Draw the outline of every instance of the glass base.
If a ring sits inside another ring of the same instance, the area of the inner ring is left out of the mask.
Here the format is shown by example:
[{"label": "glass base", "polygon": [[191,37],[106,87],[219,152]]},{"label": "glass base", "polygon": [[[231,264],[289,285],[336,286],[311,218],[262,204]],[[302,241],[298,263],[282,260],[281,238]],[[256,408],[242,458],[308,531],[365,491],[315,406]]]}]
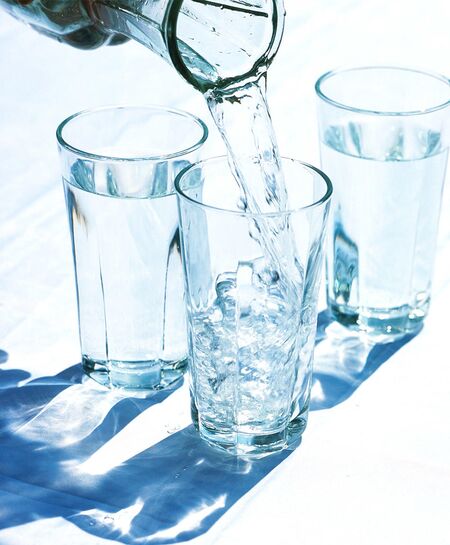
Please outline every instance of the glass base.
[{"label": "glass base", "polygon": [[308,415],[308,408],[306,408],[294,419],[290,421],[287,427],[280,430],[275,430],[264,434],[258,433],[252,433],[230,430],[224,431],[205,424],[199,418],[198,412],[195,404],[191,397],[191,413],[194,426],[204,440],[213,447],[234,456],[254,458],[260,458],[285,449],[295,449],[300,443],[302,434],[306,427]]},{"label": "glass base", "polygon": [[336,321],[342,325],[365,334],[377,342],[389,342],[409,334],[413,334],[419,331],[427,314],[429,303],[429,299],[419,308],[413,308],[407,305],[400,307],[387,309],[381,308],[365,308],[362,310],[347,306],[329,302],[329,308],[332,316]]},{"label": "glass base", "polygon": [[182,377],[187,367],[187,359],[172,361],[151,360],[147,361],[125,361],[113,360],[107,361],[95,359],[82,355],[82,366],[85,373],[92,379],[101,384],[110,388],[123,389],[130,393],[141,394],[163,389],[171,385]]}]

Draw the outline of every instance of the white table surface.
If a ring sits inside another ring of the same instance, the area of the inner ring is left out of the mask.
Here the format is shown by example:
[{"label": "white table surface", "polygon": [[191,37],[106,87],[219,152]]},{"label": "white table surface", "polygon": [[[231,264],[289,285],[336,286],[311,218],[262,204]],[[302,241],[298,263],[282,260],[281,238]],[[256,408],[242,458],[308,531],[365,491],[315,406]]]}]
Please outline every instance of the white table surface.
[{"label": "white table surface", "polygon": [[[70,245],[54,137],[55,125],[70,113],[92,106],[119,103],[158,103],[189,109],[210,123],[204,101],[162,61],[135,43],[85,53],[50,41],[0,13],[0,447],[0,545],[42,545],[54,542],[69,545],[192,543],[226,545],[252,543],[286,545],[450,545],[450,373],[448,341],[448,309],[450,305],[450,192],[444,198],[432,308],[423,331],[409,342],[374,347],[369,353],[353,339],[333,338],[333,324],[316,348],[316,376],[310,421],[299,449],[252,464],[236,464],[205,447],[189,426],[186,387],[145,401],[102,390],[91,381],[82,383]],[[269,96],[282,153],[318,164],[313,85],[320,73],[342,64],[407,64],[450,74],[449,0],[287,0],[287,26],[283,45],[270,73]],[[208,153],[221,147],[213,134]]]}]

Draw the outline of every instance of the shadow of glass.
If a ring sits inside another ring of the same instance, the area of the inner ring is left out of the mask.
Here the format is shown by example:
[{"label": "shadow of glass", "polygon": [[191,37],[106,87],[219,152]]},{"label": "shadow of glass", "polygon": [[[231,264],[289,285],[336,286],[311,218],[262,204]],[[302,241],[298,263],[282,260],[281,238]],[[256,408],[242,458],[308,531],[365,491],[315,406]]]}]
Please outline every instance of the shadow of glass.
[{"label": "shadow of glass", "polygon": [[110,471],[96,483],[96,493],[99,498],[108,498],[111,506],[108,511],[97,509],[81,513],[70,520],[85,530],[110,539],[120,539],[122,543],[150,542],[158,545],[183,542],[203,534],[234,504],[288,456],[289,451],[258,460],[248,461],[234,458],[213,450],[199,436],[192,426],[188,426]]},{"label": "shadow of glass", "polygon": [[[254,462],[234,458],[213,450],[199,438],[192,426],[183,427],[187,421],[187,388],[181,381],[172,388],[143,399],[124,396],[120,391],[111,391],[85,378],[80,365],[75,365],[54,376],[37,379],[18,385],[30,376],[23,370],[0,371],[0,488],[8,497],[8,504],[0,509],[0,528],[11,527],[44,518],[61,517],[88,533],[102,538],[119,540],[124,544],[149,543],[160,545],[185,541],[204,534],[229,509],[288,456],[289,450]],[[410,335],[388,344],[370,343],[332,322],[327,312],[319,314],[316,344],[315,368],[311,410],[331,408],[345,400],[387,360],[414,337]],[[162,419],[170,412],[179,426],[162,425]],[[6,361],[7,354],[0,350],[0,361]]]},{"label": "shadow of glass", "polygon": [[[0,370],[0,389],[8,388],[16,386],[21,382],[27,379],[32,375],[22,370],[18,369],[8,369],[6,370]],[[0,364],[7,363],[9,355],[6,351],[0,349]]]},{"label": "shadow of glass", "polygon": [[[45,376],[29,381],[22,385],[0,390],[0,402],[2,406],[0,413],[0,435],[2,439],[26,440],[45,449],[60,448],[78,444],[86,457],[101,444],[117,434],[135,418],[150,406],[162,403],[165,399],[182,386],[182,380],[165,390],[159,391],[144,399],[131,397],[119,390],[110,390],[87,378],[84,374],[80,364],[76,364],[53,376]],[[89,442],[90,448],[82,443],[86,438]],[[29,377],[29,373],[18,370]]]},{"label": "shadow of glass", "polygon": [[[239,460],[216,451],[203,442],[191,425],[179,431],[161,424],[160,417],[170,410],[177,417],[178,402],[187,413],[185,398],[188,389],[180,383],[172,389],[157,392],[152,397],[143,399],[124,397],[120,392],[108,390],[91,381],[83,383],[81,366],[74,366],[53,377],[44,377],[0,393],[3,414],[0,420],[0,488],[11,496],[5,509],[0,510],[0,527],[16,526],[41,518],[62,517],[90,534],[131,544],[137,542],[157,544],[175,543],[203,534],[235,503],[289,455],[289,451],[255,461]],[[155,435],[155,428],[164,430]]]},{"label": "shadow of glass", "polygon": [[348,399],[364,381],[368,379],[373,373],[393,355],[416,336],[419,332],[408,335],[388,343],[377,343],[368,340],[333,321],[327,311],[319,313],[316,341],[314,364],[313,384],[310,409],[315,410],[329,409]]},{"label": "shadow of glass", "polygon": [[20,386],[18,383],[31,377],[30,373],[20,370],[12,370],[14,380],[8,382],[3,380],[3,373],[7,373],[10,371],[0,371],[0,403],[3,409],[0,413],[0,434],[5,428],[13,429],[28,421],[41,411],[47,404],[61,392],[72,385],[77,383],[80,384],[83,376],[80,364],[73,366],[54,376],[42,377],[26,382]]}]

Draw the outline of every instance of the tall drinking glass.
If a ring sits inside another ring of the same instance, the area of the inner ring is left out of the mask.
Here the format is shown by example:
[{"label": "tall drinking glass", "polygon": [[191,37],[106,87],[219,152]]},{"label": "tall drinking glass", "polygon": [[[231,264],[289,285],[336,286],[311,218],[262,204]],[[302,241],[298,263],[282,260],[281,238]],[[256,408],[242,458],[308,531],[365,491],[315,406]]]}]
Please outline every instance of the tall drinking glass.
[{"label": "tall drinking glass", "polygon": [[332,216],[332,224],[327,253],[327,292],[329,308],[338,322],[363,331],[380,340],[388,340],[419,329],[428,312],[441,199],[449,148],[450,85],[448,79],[442,76],[411,69],[391,67],[363,67],[325,73],[316,83],[318,105],[322,167],[332,180],[335,192]]},{"label": "tall drinking glass", "polygon": [[[332,188],[328,178],[316,169],[294,160],[284,159],[282,164],[286,184],[288,211],[256,215],[243,210],[240,189],[228,166],[227,158],[215,158],[194,165],[179,175],[175,183],[178,197],[187,300],[192,412],[202,437],[213,445],[235,454],[260,455],[281,449],[297,440],[305,428],[308,413],[317,312],[317,301],[325,227]],[[285,254],[291,252],[297,273],[287,275],[282,263],[273,259],[273,249],[288,240]]]},{"label": "tall drinking glass", "polygon": [[75,267],[82,363],[86,373],[99,381],[112,386],[134,390],[162,388],[180,377],[186,366],[187,346],[184,305],[184,295],[176,198],[173,185],[176,175],[199,157],[199,151],[207,136],[207,130],[202,121],[184,112],[160,107],[111,107],[82,112],[66,119],[57,129],[58,140]]}]

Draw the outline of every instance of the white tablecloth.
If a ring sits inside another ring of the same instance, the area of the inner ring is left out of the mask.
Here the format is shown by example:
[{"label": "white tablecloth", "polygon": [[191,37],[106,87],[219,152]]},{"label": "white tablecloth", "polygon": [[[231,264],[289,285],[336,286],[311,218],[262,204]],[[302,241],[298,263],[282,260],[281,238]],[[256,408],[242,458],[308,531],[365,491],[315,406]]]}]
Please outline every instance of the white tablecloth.
[{"label": "white tablecloth", "polygon": [[[53,541],[67,545],[196,543],[224,545],[252,543],[290,545],[450,545],[450,366],[448,360],[448,309],[450,305],[450,196],[445,194],[432,308],[424,329],[416,338],[367,350],[352,338],[333,337],[334,324],[324,333],[326,318],[321,314],[310,422],[299,449],[253,463],[235,462],[212,451],[199,440],[189,423],[186,386],[144,400],[129,398],[82,380],[77,332],[76,307],[68,230],[54,137],[55,125],[70,113],[92,106],[117,103],[159,103],[188,109],[210,122],[203,100],[162,61],[135,43],[86,53],[59,45],[33,32],[4,14],[0,18],[0,545],[46,545]],[[282,153],[318,164],[313,84],[319,74],[338,65],[386,63],[419,66],[449,74],[450,40],[448,30],[450,8],[447,0],[364,0],[287,0],[288,19],[284,42],[270,73],[270,102]],[[213,134],[208,152],[213,153],[221,145]]]}]

